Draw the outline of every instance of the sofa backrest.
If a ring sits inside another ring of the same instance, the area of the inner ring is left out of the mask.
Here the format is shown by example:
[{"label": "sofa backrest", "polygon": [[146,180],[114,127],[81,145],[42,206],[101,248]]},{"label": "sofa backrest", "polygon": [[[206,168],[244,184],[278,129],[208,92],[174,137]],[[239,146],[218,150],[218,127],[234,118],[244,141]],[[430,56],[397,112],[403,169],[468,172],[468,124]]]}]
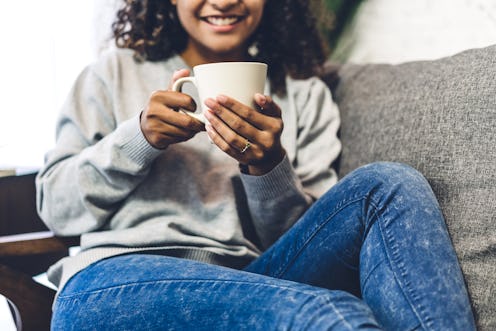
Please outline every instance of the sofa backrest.
[{"label": "sofa backrest", "polygon": [[340,68],[335,98],[340,108],[342,117],[341,137],[343,144],[339,173],[341,177],[353,169],[373,161],[396,161],[406,163],[416,168],[426,176],[439,200],[468,285],[478,325],[481,330],[496,330],[496,45],[487,48],[469,50],[453,56],[432,61],[413,62],[396,65],[377,64],[361,65],[347,64]]}]

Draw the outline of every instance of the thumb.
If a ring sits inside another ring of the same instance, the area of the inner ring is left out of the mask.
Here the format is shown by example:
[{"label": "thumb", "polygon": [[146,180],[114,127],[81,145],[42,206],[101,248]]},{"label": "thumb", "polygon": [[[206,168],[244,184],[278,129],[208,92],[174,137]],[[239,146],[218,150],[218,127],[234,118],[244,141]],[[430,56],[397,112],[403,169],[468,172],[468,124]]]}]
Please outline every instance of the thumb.
[{"label": "thumb", "polygon": [[190,70],[186,69],[180,69],[178,70],[177,70],[173,73],[172,78],[169,84],[168,89],[169,90],[171,90],[174,83],[180,78],[184,77],[188,77],[190,74]]},{"label": "thumb", "polygon": [[259,107],[259,111],[265,115],[273,117],[281,117],[282,112],[280,108],[273,100],[270,96],[257,93],[255,96],[255,101]]}]

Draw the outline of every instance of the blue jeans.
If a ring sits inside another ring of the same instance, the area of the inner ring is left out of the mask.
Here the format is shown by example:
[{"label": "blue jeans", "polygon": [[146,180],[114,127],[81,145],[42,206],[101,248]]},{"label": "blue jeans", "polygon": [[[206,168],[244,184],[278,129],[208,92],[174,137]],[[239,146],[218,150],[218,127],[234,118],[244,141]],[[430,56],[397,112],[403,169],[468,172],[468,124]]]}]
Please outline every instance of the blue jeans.
[{"label": "blue jeans", "polygon": [[54,330],[364,330],[476,330],[464,281],[438,203],[427,182],[418,172],[408,166],[392,163],[375,163],[356,170],[343,179],[315,203],[283,237],[242,271],[174,257],[142,254],[122,255],[97,262],[75,275],[61,291],[55,303],[52,324]]}]

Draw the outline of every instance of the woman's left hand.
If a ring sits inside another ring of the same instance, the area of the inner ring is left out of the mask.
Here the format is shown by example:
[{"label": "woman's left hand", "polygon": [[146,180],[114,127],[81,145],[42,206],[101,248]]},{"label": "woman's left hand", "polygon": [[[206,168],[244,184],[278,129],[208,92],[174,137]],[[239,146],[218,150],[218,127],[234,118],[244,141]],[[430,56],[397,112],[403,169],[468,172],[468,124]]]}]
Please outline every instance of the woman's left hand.
[{"label": "woman's left hand", "polygon": [[281,110],[271,97],[260,94],[255,94],[255,101],[260,108],[260,112],[229,97],[221,95],[214,99],[210,98],[205,101],[205,105],[210,108],[204,113],[209,123],[205,125],[209,138],[222,150],[242,164],[247,165],[249,174],[254,175],[262,175],[267,173],[282,161],[286,153],[281,144],[280,138],[283,128],[283,122],[281,116]]}]

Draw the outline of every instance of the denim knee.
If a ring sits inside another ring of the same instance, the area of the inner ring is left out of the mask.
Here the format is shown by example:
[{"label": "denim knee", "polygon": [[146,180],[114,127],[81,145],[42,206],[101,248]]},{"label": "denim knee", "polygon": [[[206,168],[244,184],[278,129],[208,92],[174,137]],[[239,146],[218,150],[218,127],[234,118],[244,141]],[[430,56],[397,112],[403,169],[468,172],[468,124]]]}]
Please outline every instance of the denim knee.
[{"label": "denim knee", "polygon": [[408,180],[414,178],[425,180],[424,176],[417,170],[411,166],[405,163],[382,161],[377,162],[373,162],[366,165],[360,167],[355,170],[356,172],[361,173],[366,176],[373,176],[380,179],[390,183],[390,184],[394,184],[395,181],[399,181]]},{"label": "denim knee", "polygon": [[380,162],[375,162],[359,167],[344,178],[353,177],[348,179],[350,179],[354,182],[382,184],[388,187],[413,187],[417,190],[424,190],[431,191],[430,185],[425,177],[419,171],[407,164],[396,162],[388,162],[382,161]]}]

